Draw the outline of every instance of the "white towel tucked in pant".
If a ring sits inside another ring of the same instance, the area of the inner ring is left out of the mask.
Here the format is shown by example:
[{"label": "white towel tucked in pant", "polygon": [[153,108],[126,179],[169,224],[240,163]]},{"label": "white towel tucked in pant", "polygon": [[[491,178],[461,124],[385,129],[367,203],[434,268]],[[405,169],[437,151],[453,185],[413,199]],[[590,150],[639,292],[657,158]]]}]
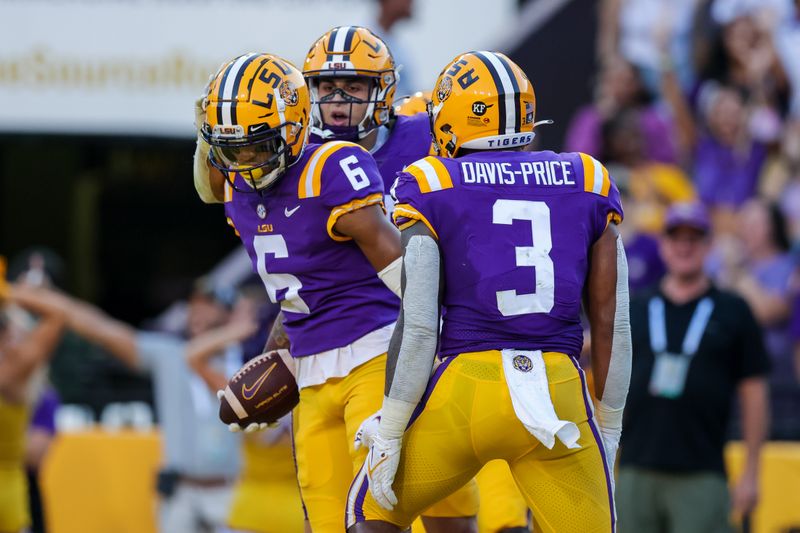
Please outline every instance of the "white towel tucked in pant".
[{"label": "white towel tucked in pant", "polygon": [[502,350],[502,359],[507,383],[516,415],[529,432],[548,448],[552,449],[557,437],[568,449],[581,448],[577,442],[581,434],[575,423],[558,419],[550,395],[546,370],[541,351]]}]

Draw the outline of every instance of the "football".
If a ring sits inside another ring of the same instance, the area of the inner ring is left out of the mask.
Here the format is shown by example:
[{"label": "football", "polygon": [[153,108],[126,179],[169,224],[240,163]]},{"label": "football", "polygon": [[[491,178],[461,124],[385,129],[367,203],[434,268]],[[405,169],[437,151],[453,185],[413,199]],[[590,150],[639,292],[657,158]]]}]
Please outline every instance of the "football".
[{"label": "football", "polygon": [[229,381],[220,398],[219,418],[226,424],[236,423],[244,428],[252,423],[273,423],[291,411],[299,401],[299,392],[294,375],[281,356],[278,351],[269,351],[247,362]]}]

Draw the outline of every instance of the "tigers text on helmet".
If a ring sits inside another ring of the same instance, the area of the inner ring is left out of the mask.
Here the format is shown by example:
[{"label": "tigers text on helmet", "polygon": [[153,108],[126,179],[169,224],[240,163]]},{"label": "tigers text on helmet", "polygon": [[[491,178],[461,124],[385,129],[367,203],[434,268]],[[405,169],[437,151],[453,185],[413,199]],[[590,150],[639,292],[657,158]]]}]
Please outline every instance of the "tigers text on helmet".
[{"label": "tigers text on helmet", "polygon": [[271,54],[259,53],[247,53],[223,65],[210,84],[205,102],[205,120],[201,128],[201,136],[210,145],[209,162],[223,173],[233,186],[235,173],[239,173],[254,190],[263,191],[275,182],[300,156],[307,142],[310,108],[310,101],[307,87],[300,71],[289,62]]},{"label": "tigers text on helmet", "polygon": [[441,157],[455,157],[460,148],[481,150],[509,149],[528,145],[533,139],[536,99],[532,85],[523,71],[507,57],[499,52],[475,51],[458,56],[444,68],[438,78],[432,94],[432,100],[428,107],[435,152]]},{"label": "tigers text on helmet", "polygon": [[[343,26],[334,28],[326,33],[313,44],[305,60],[303,73],[308,83],[312,102],[312,132],[324,139],[356,140],[364,138],[370,132],[390,120],[394,95],[399,76],[394,60],[386,44],[367,28],[356,26]],[[363,78],[369,81],[369,97],[365,100],[351,97],[345,92],[339,89],[324,97],[319,96],[319,84],[326,78]],[[348,103],[348,118],[352,117],[353,105],[367,104],[364,117],[354,117],[357,122],[351,126],[352,118],[346,126],[333,126],[324,122],[321,106],[330,105],[336,103]]]}]

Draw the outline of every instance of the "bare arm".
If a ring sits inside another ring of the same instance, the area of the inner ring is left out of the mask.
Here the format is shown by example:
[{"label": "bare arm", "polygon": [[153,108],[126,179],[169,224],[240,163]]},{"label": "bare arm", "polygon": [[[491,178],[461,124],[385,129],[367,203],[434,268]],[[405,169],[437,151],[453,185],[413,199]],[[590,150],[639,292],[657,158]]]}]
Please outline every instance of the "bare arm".
[{"label": "bare arm", "polygon": [[586,304],[591,333],[591,360],[596,397],[602,400],[611,359],[615,312],[616,312],[617,254],[616,238],[619,232],[614,224],[610,224],[590,251],[590,266],[587,283]]},{"label": "bare arm", "polygon": [[742,273],[734,283],[733,287],[747,302],[751,308],[759,324],[767,327],[783,321],[789,316],[791,310],[787,297],[772,293],[764,289],[761,285],[754,277],[747,273]]},{"label": "bare arm", "polygon": [[283,324],[284,318],[283,311],[280,311],[274,321],[268,338],[264,348],[264,352],[280,349],[290,350],[290,343]]},{"label": "bare arm", "polygon": [[336,233],[350,237],[356,242],[365,256],[378,273],[402,255],[402,251],[399,231],[390,223],[378,205],[371,205],[348,213],[340,217],[334,227]]},{"label": "bare arm", "polygon": [[768,391],[766,379],[762,377],[752,377],[742,380],[738,386],[738,395],[741,413],[743,438],[746,450],[746,456],[745,469],[734,490],[733,497],[733,506],[735,513],[740,516],[749,512],[753,509],[758,499],[758,482],[761,448],[766,438],[768,431],[769,410],[768,403]]},{"label": "bare arm", "polygon": [[12,298],[21,306],[39,315],[40,319],[38,323],[20,342],[9,347],[0,359],[0,391],[2,395],[12,401],[23,401],[30,378],[52,353],[60,339],[63,332],[64,322],[64,315],[57,309],[44,309],[34,306],[26,306],[15,297],[17,289],[12,289]]},{"label": "bare arm", "polygon": [[224,389],[227,383],[227,376],[210,365],[209,361],[232,343],[240,342],[254,333],[258,327],[256,323],[244,321],[236,321],[198,336],[188,342],[186,355],[188,364],[205,382],[212,391]]},{"label": "bare arm", "polygon": [[133,368],[138,369],[138,357],[136,349],[136,331],[130,326],[107,315],[97,308],[87,303],[50,290],[25,287],[15,287],[14,296],[23,305],[58,310],[63,313],[66,321],[66,326],[91,342],[98,344],[124,363]]}]

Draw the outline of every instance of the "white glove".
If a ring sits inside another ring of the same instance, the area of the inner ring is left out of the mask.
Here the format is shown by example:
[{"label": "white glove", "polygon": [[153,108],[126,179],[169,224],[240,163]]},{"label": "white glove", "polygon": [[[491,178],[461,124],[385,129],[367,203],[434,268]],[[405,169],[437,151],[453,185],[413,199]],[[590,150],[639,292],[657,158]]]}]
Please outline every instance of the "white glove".
[{"label": "white glove", "polygon": [[[230,432],[237,433],[241,432],[248,433],[252,433],[279,426],[279,421],[272,423],[264,423],[266,422],[259,423],[253,422],[244,427],[237,423],[231,423],[227,425]],[[224,396],[224,390],[218,390],[216,394],[217,398],[221,401]]]},{"label": "white glove", "polygon": [[381,417],[381,410],[378,410],[377,412],[370,416],[362,422],[357,431],[354,440],[354,449],[358,450],[363,447],[367,449],[372,447],[374,437],[377,435]]},{"label": "white glove", "polygon": [[610,478],[611,478],[612,490],[615,486],[615,479],[614,474],[615,462],[622,430],[622,420],[623,408],[616,409],[608,407],[601,401],[596,402],[595,417],[598,423],[600,433],[608,465]]},{"label": "white glove", "polygon": [[387,510],[392,510],[397,503],[397,498],[394,493],[392,487],[400,459],[402,439],[384,439],[379,433],[373,437],[369,453],[366,460],[367,474],[369,481],[369,487],[373,497],[380,506]]}]

